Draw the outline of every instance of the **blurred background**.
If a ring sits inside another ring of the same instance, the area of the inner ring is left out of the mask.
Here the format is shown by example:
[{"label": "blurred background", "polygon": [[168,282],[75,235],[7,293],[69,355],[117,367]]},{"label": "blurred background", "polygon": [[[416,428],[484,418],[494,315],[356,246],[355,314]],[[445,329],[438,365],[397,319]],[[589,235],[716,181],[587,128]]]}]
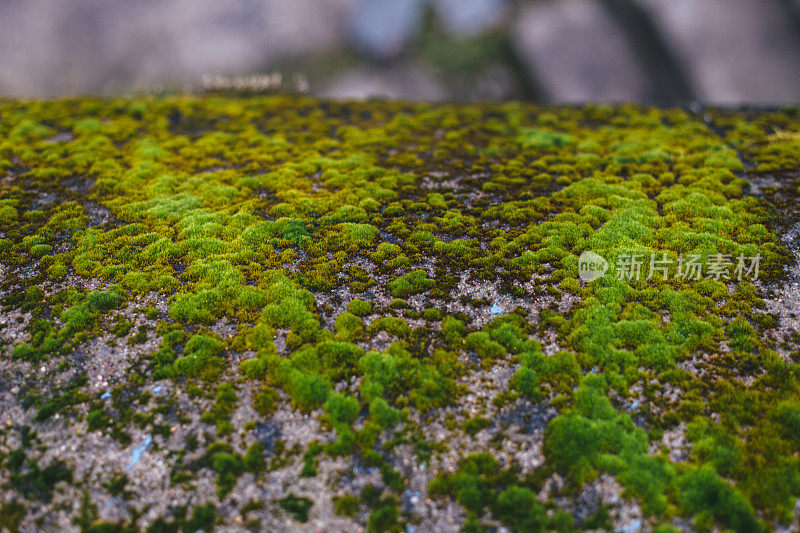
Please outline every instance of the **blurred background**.
[{"label": "blurred background", "polygon": [[718,105],[800,103],[800,0],[205,0],[0,0],[0,95],[38,97],[78,94],[121,94],[171,91],[298,92],[336,98],[383,97],[432,101],[452,100],[465,101],[518,99],[548,102],[622,101],[665,103],[694,100]]}]

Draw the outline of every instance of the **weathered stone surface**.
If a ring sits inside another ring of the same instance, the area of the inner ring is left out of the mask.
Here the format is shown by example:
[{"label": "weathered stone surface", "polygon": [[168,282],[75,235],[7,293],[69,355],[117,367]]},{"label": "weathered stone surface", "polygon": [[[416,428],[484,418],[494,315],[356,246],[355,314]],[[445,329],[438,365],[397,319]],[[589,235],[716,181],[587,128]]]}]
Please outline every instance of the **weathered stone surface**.
[{"label": "weathered stone surface", "polygon": [[[455,531],[476,526],[496,531],[653,530],[665,525],[691,531],[692,523],[743,531],[797,527],[800,362],[798,316],[800,113],[797,109],[736,111],[626,106],[440,105],[399,102],[335,102],[281,96],[241,98],[217,96],[0,102],[0,530]],[[633,249],[670,263],[663,277],[624,276]],[[760,255],[759,273],[712,275],[724,256]],[[580,278],[580,258],[589,248],[614,267],[593,281]],[[686,279],[678,269],[685,254],[706,258],[704,276]]]},{"label": "weathered stone surface", "polygon": [[418,29],[424,5],[421,0],[360,0],[353,8],[350,28],[353,40],[362,50],[371,55],[380,58],[387,58],[397,55],[402,51],[405,44]]}]

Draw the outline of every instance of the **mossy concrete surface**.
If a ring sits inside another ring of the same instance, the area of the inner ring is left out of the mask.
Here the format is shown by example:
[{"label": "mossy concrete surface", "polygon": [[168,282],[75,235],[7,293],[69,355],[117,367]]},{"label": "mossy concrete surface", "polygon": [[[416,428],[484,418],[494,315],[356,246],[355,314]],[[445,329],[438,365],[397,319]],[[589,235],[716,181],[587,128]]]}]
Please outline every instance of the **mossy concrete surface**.
[{"label": "mossy concrete surface", "polygon": [[[664,531],[797,529],[800,492],[800,330],[798,323],[800,110],[659,109],[636,106],[539,107],[517,103],[457,106],[395,103],[337,103],[295,98],[166,97],[154,99],[27,101],[0,100],[0,342],[0,528],[11,530],[308,530],[373,531],[642,529]],[[588,250],[608,260],[610,271],[595,281],[583,281],[578,258]],[[690,256],[707,267],[698,277],[678,276]],[[759,267],[736,277],[737,258],[755,258]],[[644,258],[638,278],[621,268],[634,255]],[[667,267],[652,276],[651,256]]]}]

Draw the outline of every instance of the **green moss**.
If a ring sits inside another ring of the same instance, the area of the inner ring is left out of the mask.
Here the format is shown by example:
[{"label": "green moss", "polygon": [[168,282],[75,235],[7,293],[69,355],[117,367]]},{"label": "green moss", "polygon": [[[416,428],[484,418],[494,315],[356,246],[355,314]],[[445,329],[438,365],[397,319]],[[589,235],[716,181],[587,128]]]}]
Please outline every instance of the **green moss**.
[{"label": "green moss", "polygon": [[579,484],[593,476],[596,469],[606,470],[616,475],[627,488],[642,499],[644,508],[653,513],[663,513],[667,504],[665,494],[673,482],[674,472],[670,466],[647,454],[647,435],[635,426],[630,417],[615,410],[605,395],[607,385],[602,377],[594,375],[586,376],[577,391],[574,411],[559,415],[547,427],[543,450],[547,459],[560,471],[567,472],[570,479]]},{"label": "green moss", "polygon": [[111,330],[116,336],[121,337],[127,336],[130,332],[132,328],[133,324],[126,320],[122,319],[113,326]]},{"label": "green moss", "polygon": [[31,247],[30,252],[34,257],[41,258],[44,256],[52,253],[53,249],[52,245],[43,244],[39,244]]},{"label": "green moss", "polygon": [[702,468],[684,476],[681,481],[683,492],[683,498],[682,502],[686,510],[692,514],[707,513],[712,516],[726,527],[738,532],[749,532],[762,531],[764,528],[755,515],[753,510],[746,498],[714,473],[712,469]]},{"label": "green moss", "polygon": [[330,415],[332,422],[343,424],[350,424],[356,420],[360,411],[360,407],[358,401],[353,397],[338,393],[334,393],[329,396],[325,405],[325,411]]},{"label": "green moss", "polygon": [[430,290],[435,285],[434,281],[427,277],[427,273],[423,270],[415,270],[388,283],[388,287],[391,292],[392,296],[399,298],[405,298],[409,296]]},{"label": "green moss", "polygon": [[[324,368],[328,369],[328,375],[335,380],[353,374],[359,360],[365,351],[358,346],[349,342],[325,341],[319,344],[317,351]],[[360,332],[362,329],[357,326],[353,328]],[[348,337],[358,336],[351,333]],[[360,326],[360,319],[358,323]]]},{"label": "green moss", "polygon": [[216,520],[216,509],[213,503],[207,503],[207,504],[195,507],[192,512],[192,516],[183,527],[183,531],[196,531],[200,530],[208,532],[212,531]]},{"label": "green moss", "polygon": [[571,136],[567,134],[549,131],[544,129],[534,128],[528,128],[521,131],[518,139],[524,148],[535,148],[544,149],[565,146],[574,142]]},{"label": "green moss", "polygon": [[362,300],[358,299],[354,299],[348,304],[347,308],[349,312],[357,316],[362,317],[369,315],[373,309],[372,303]]},{"label": "green moss", "polygon": [[440,473],[429,483],[429,491],[434,498],[452,497],[467,510],[469,520],[476,524],[487,508],[491,511],[493,515],[505,525],[515,530],[544,530],[548,522],[546,512],[543,505],[537,501],[535,493],[527,488],[514,484],[515,476],[513,470],[503,469],[489,453],[472,454],[460,461],[457,471],[453,473]]},{"label": "green moss", "polygon": [[312,374],[297,374],[292,381],[291,390],[291,395],[292,403],[295,407],[304,411],[309,411],[324,404],[330,393],[330,387],[324,378],[318,375]]},{"label": "green moss", "polygon": [[536,402],[541,400],[543,395],[539,387],[539,377],[536,372],[527,366],[523,366],[515,373],[512,384],[512,387],[522,395],[532,401]]},{"label": "green moss", "polygon": [[20,526],[26,514],[27,510],[24,505],[15,501],[10,502],[6,502],[0,505],[0,526],[7,529],[10,533],[16,533],[20,530]]},{"label": "green moss", "polygon": [[[800,115],[793,109],[742,112],[704,109],[702,117],[685,111],[624,105],[541,108],[518,103],[461,106],[391,103],[324,103],[278,96],[238,99],[211,96],[108,100],[74,99],[52,102],[0,101],[0,172],[10,178],[0,192],[5,311],[30,313],[21,343],[8,347],[12,364],[32,363],[67,371],[75,348],[109,330],[135,344],[162,337],[158,349],[141,357],[130,374],[131,398],[144,397],[135,389],[151,375],[206,397],[215,390],[215,404],[203,416],[225,439],[234,439],[228,419],[236,405],[235,390],[216,381],[236,373],[230,362],[246,351],[253,353],[240,366],[237,387],[254,387],[253,407],[263,418],[274,414],[281,392],[306,413],[323,406],[338,439],[324,446],[327,453],[360,453],[396,490],[405,483],[387,464],[394,440],[408,439],[423,456],[436,447],[411,434],[416,416],[456,402],[467,387],[457,385],[477,360],[488,369],[502,359],[521,366],[496,406],[545,401],[559,413],[545,427],[545,464],[531,475],[559,474],[573,491],[602,472],[611,474],[642,507],[654,527],[682,512],[699,527],[758,528],[751,516],[789,523],[799,491],[796,367],[770,350],[768,335],[776,320],[766,309],[763,285],[747,280],[675,280],[678,257],[762,254],[761,274],[767,285],[779,279],[792,257],[776,232],[773,206],[791,202],[762,187],[762,198],[747,194],[747,178],[766,172],[788,183],[798,170]],[[542,488],[509,470],[468,462],[446,481],[468,513],[466,528],[478,527],[486,512],[513,530],[571,529],[564,514],[542,519],[542,507],[530,497]],[[86,414],[89,428],[115,430],[134,418],[122,401],[97,405],[82,391],[85,381],[21,393],[35,412],[34,423]],[[213,449],[203,466],[216,468],[221,495],[236,485],[232,472],[261,469],[256,450],[241,457],[228,448]],[[614,279],[622,257],[633,252],[672,259],[669,279]],[[519,305],[478,330],[469,324],[494,303],[461,293],[474,284],[490,286]],[[678,467],[656,452],[662,430],[686,422],[689,459]],[[168,299],[168,314],[152,306],[143,313],[158,326],[133,330],[119,310],[153,291]],[[397,529],[399,505],[379,494],[370,500],[370,529]],[[590,283],[579,282],[577,256],[589,249],[610,260],[610,275]],[[216,524],[214,507],[195,507],[198,520],[176,517],[158,527],[210,529]],[[66,282],[74,275],[107,290],[41,290],[49,281]],[[683,369],[682,361],[702,353],[705,379]],[[562,350],[546,357],[535,338],[552,340]],[[603,507],[585,525],[610,526]],[[526,304],[554,299],[535,319]],[[207,330],[228,324],[234,332],[223,339]],[[486,421],[472,417],[462,429],[478,432]],[[85,177],[96,185],[85,191],[69,177]],[[184,416],[166,403],[157,407],[164,416]],[[276,453],[275,467],[302,451]],[[35,471],[23,461],[13,472],[22,477]],[[661,393],[668,386],[681,401],[676,406]],[[39,202],[32,190],[54,196],[53,203]],[[153,424],[151,414],[135,417],[137,425]],[[109,223],[97,223],[97,212],[106,212]],[[310,448],[303,467],[316,464]],[[73,138],[53,140],[62,131]]]},{"label": "green moss", "polygon": [[235,390],[232,384],[227,383],[217,387],[215,403],[212,409],[203,413],[201,417],[202,422],[215,424],[219,436],[227,435],[233,431],[233,427],[230,422],[230,418],[237,406],[237,400]]},{"label": "green moss", "polygon": [[472,332],[466,336],[466,344],[467,348],[475,352],[477,356],[483,359],[496,359],[502,357],[506,352],[502,345],[492,340],[489,334],[485,332]]},{"label": "green moss", "polygon": [[267,388],[256,393],[253,399],[253,407],[259,415],[266,417],[270,416],[277,410],[278,402],[278,395],[274,390]]},{"label": "green moss", "polygon": [[335,515],[344,516],[351,518],[355,518],[360,508],[360,502],[357,497],[349,494],[346,494],[342,496],[334,498],[333,505]]},{"label": "green moss", "polygon": [[342,228],[344,237],[347,243],[354,245],[358,247],[370,246],[374,244],[378,238],[379,232],[378,228],[368,224],[343,224]]},{"label": "green moss", "polygon": [[308,514],[314,503],[309,499],[304,497],[300,497],[290,493],[285,498],[278,500],[278,505],[298,522],[305,523],[308,521]]},{"label": "green moss", "polygon": [[467,420],[464,424],[464,430],[467,435],[473,436],[483,429],[491,426],[491,422],[487,419],[479,417],[474,417]]},{"label": "green moss", "polygon": [[402,531],[399,521],[399,502],[396,497],[390,495],[382,499],[378,506],[370,513],[367,522],[367,531],[371,533],[394,532]]},{"label": "green moss", "polygon": [[28,463],[28,470],[24,473],[15,473],[11,475],[10,483],[13,489],[26,498],[32,500],[36,500],[47,502],[51,502],[57,484],[61,482],[65,482],[70,485],[73,481],[73,477],[72,472],[64,462],[60,461],[55,461],[43,468],[40,468],[37,462],[32,461]]},{"label": "green moss", "polygon": [[210,380],[215,378],[222,372],[224,361],[219,355],[224,347],[224,343],[213,337],[205,335],[195,335],[190,338],[185,347],[185,355],[175,360],[174,366],[176,373],[190,377],[197,377]]},{"label": "green moss", "polygon": [[264,457],[264,452],[262,444],[258,442],[256,442],[249,446],[243,458],[242,463],[245,470],[257,474],[266,471],[266,461]]},{"label": "green moss", "polygon": [[213,469],[217,474],[216,482],[217,486],[217,497],[221,499],[231,492],[235,486],[239,475],[242,473],[244,467],[241,460],[237,455],[223,451],[217,451],[212,454],[211,459],[211,464]]},{"label": "green moss", "polygon": [[796,442],[800,442],[800,402],[793,400],[786,400],[781,402],[773,409],[771,414],[780,427],[783,434],[786,439]]},{"label": "green moss", "polygon": [[410,336],[411,332],[407,322],[401,318],[391,317],[381,317],[372,322],[369,329],[372,332],[385,331],[390,334],[402,338],[407,338]]},{"label": "green moss", "polygon": [[315,477],[317,474],[317,456],[321,454],[324,450],[323,446],[316,441],[313,441],[308,447],[302,458],[303,463],[303,467],[300,473],[300,477]]},{"label": "green moss", "polygon": [[101,311],[108,311],[118,307],[124,302],[124,297],[117,291],[95,291],[87,294],[87,303],[92,310]]},{"label": "green moss", "polygon": [[16,209],[12,206],[8,205],[3,205],[0,209],[0,224],[7,225],[17,220],[18,218],[18,213]]},{"label": "green moss", "polygon": [[369,409],[370,415],[383,429],[390,429],[396,426],[401,421],[401,415],[399,411],[393,408],[382,398],[375,398],[370,404]]},{"label": "green moss", "polygon": [[392,490],[396,492],[401,492],[404,486],[404,480],[401,474],[387,463],[383,463],[380,468],[381,478],[385,485]]}]

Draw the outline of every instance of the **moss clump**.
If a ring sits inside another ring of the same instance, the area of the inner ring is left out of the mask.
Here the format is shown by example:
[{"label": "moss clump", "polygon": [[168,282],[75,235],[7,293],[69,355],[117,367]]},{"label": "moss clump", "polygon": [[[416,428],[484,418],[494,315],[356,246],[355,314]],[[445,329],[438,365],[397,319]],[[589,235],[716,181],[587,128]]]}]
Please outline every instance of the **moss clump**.
[{"label": "moss clump", "polygon": [[376,398],[370,403],[369,410],[370,415],[383,429],[388,429],[395,427],[401,421],[401,414],[397,409],[393,408],[382,398]]},{"label": "moss clump", "polygon": [[253,400],[253,406],[257,413],[263,417],[267,417],[273,414],[277,408],[278,396],[274,390],[267,388],[256,393]]},{"label": "moss clump", "polygon": [[568,479],[580,485],[584,481],[590,479],[596,469],[607,470],[616,475],[628,489],[642,500],[644,509],[656,514],[664,513],[667,506],[666,494],[674,481],[675,473],[672,467],[647,453],[647,435],[635,426],[629,416],[614,409],[605,395],[607,385],[602,377],[589,375],[585,377],[576,394],[574,411],[561,414],[548,425],[543,450],[547,459],[560,471],[567,473]]},{"label": "moss clump", "polygon": [[458,501],[468,512],[468,522],[476,527],[487,509],[506,526],[516,530],[542,530],[548,527],[549,522],[545,508],[536,498],[536,493],[526,487],[517,485],[514,471],[503,468],[488,452],[469,456],[461,461],[456,472],[450,474],[440,473],[429,483],[429,491],[435,498],[451,497]]},{"label": "moss clump", "polygon": [[399,521],[399,500],[391,494],[382,499],[374,509],[370,512],[367,522],[367,529],[370,533],[391,532],[395,532],[402,531]]},{"label": "moss clump", "polygon": [[355,421],[358,416],[360,409],[359,402],[353,397],[338,393],[335,393],[330,395],[325,405],[325,410],[329,415],[331,419],[334,423],[349,424]]},{"label": "moss clump", "polygon": [[371,303],[363,300],[358,299],[354,299],[348,304],[347,308],[349,312],[357,316],[362,317],[369,315],[372,311],[373,307]]},{"label": "moss clump", "polygon": [[521,131],[518,138],[524,148],[550,148],[566,146],[574,143],[573,138],[567,134],[536,128],[528,128]]},{"label": "moss clump", "polygon": [[297,408],[304,411],[309,411],[324,404],[330,393],[330,387],[324,378],[318,375],[312,374],[296,374],[296,376],[292,381],[291,397],[293,405]]},{"label": "moss clump", "polygon": [[398,298],[405,298],[409,296],[430,290],[435,286],[435,282],[427,277],[427,273],[423,270],[415,270],[403,276],[392,281],[387,285],[392,295]]},{"label": "moss clump", "polygon": [[710,468],[701,468],[682,477],[683,504],[687,511],[693,514],[708,513],[726,527],[738,532],[748,532],[763,531],[763,527],[746,498],[723,480]]},{"label": "moss clump", "polygon": [[217,486],[217,497],[221,499],[233,490],[237,482],[238,476],[242,473],[243,467],[242,461],[237,455],[224,451],[217,451],[212,454],[211,459],[212,469],[216,472],[217,476],[216,480]]},{"label": "moss clump", "polygon": [[249,446],[242,460],[243,466],[246,471],[258,474],[266,470],[266,461],[264,457],[264,452],[262,444],[257,441]]},{"label": "moss clump", "polygon": [[473,436],[482,430],[490,426],[492,422],[487,419],[480,417],[474,417],[467,420],[464,424],[464,430],[467,435]]},{"label": "moss clump", "polygon": [[39,467],[38,463],[34,461],[28,462],[27,472],[17,472],[12,474],[10,482],[12,487],[27,499],[48,502],[52,500],[57,483],[64,482],[71,484],[73,480],[72,472],[64,462],[60,461],[56,461],[43,468]]},{"label": "moss clump", "polygon": [[13,533],[17,533],[20,529],[20,525],[27,511],[26,507],[22,504],[13,500],[12,502],[7,502],[0,505],[0,525]]},{"label": "moss clump", "polygon": [[203,413],[200,419],[206,423],[212,423],[216,425],[217,432],[219,436],[227,435],[233,431],[233,427],[230,422],[230,418],[237,406],[237,399],[235,390],[232,384],[227,383],[217,387],[216,400],[212,409]]},{"label": "moss clump", "polygon": [[334,513],[340,516],[346,516],[351,518],[355,518],[360,508],[360,502],[357,497],[346,493],[345,495],[335,498],[333,502],[334,506]]},{"label": "moss clump", "polygon": [[198,377],[203,379],[212,380],[220,374],[223,368],[224,361],[219,355],[225,345],[219,340],[211,336],[198,334],[191,337],[186,344],[183,357],[176,359],[174,365],[175,373],[189,377]]},{"label": "moss clump", "polygon": [[304,497],[300,497],[290,493],[285,498],[278,500],[278,505],[291,516],[296,522],[305,523],[308,521],[308,514],[314,503],[309,499]]},{"label": "moss clump", "polygon": [[183,527],[184,531],[196,531],[200,530],[208,532],[212,531],[216,520],[216,507],[211,503],[210,503],[193,508],[191,517]]}]

